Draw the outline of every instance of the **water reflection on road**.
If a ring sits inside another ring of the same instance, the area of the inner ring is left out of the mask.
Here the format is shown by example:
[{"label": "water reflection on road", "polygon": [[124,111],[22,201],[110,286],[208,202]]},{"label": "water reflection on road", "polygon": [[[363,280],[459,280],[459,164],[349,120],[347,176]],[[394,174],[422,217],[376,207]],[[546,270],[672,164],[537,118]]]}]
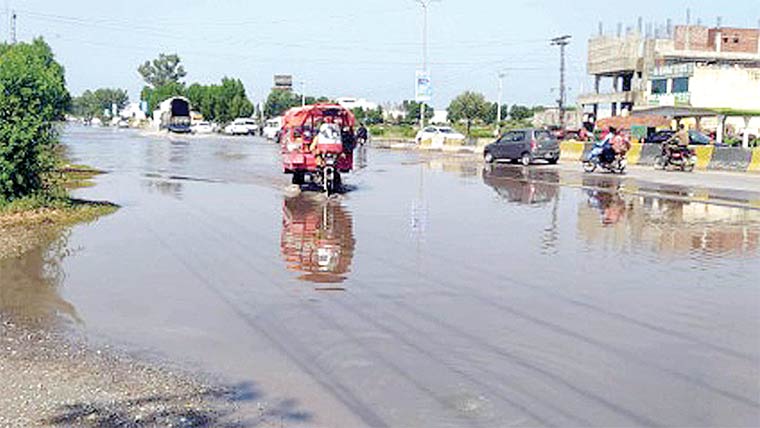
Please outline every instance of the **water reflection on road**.
[{"label": "water reflection on road", "polygon": [[298,279],[315,283],[333,284],[345,282],[350,269],[356,244],[353,232],[353,217],[337,200],[326,200],[321,195],[303,194],[292,198],[286,198],[283,204],[283,222],[281,240],[281,247],[288,269],[302,273]]},{"label": "water reflection on road", "polygon": [[[574,173],[552,167],[485,166],[474,158],[371,150],[367,167],[347,180],[353,190],[332,200],[311,192],[287,196],[288,178],[281,175],[276,146],[259,139],[194,138],[178,141],[107,131],[69,129],[65,137],[76,161],[110,170],[94,188],[80,190],[82,197],[113,200],[124,208],[96,225],[73,228],[67,246],[81,250],[61,262],[60,285],[30,292],[21,307],[44,300],[80,319],[85,332],[240,381],[254,381],[275,396],[297,397],[298,404],[315,415],[314,426],[753,426],[760,418],[760,248],[760,211],[749,208],[757,193],[659,185],[627,177]],[[20,261],[0,265],[5,292],[7,272],[39,277],[39,264]],[[340,293],[320,292],[323,287],[346,290]],[[34,291],[35,284],[17,282]]]}]

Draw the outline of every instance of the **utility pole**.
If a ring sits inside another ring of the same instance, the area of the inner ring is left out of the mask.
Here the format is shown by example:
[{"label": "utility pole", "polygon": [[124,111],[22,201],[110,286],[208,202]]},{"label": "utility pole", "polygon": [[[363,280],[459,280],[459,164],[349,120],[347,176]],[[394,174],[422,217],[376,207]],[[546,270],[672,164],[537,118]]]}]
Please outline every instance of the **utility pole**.
[{"label": "utility pole", "polygon": [[[427,50],[428,28],[428,8],[432,2],[437,0],[415,0],[423,7],[423,21],[422,44],[422,59],[423,71],[427,76],[428,66],[428,54]],[[424,101],[420,103],[420,127],[424,129],[425,115],[425,106]]]},{"label": "utility pole", "polygon": [[16,44],[17,40],[16,27],[17,14],[16,14],[15,10],[12,10],[10,16],[10,40],[11,44]]},{"label": "utility pole", "polygon": [[502,111],[503,82],[503,78],[507,75],[503,71],[498,74],[499,88],[497,106],[497,120],[496,125],[497,133],[497,137],[500,137],[501,133]]},{"label": "utility pole", "polygon": [[565,74],[565,53],[566,47],[570,42],[571,36],[567,35],[558,37],[551,40],[551,45],[560,47],[560,86],[559,91],[560,93],[558,101],[559,113],[559,121],[561,130],[565,130],[565,101],[566,97]]},{"label": "utility pole", "polygon": [[303,81],[300,81],[301,87],[301,103],[302,107],[305,107],[306,104],[305,99],[306,98],[305,93],[306,84],[305,80],[301,80]]}]

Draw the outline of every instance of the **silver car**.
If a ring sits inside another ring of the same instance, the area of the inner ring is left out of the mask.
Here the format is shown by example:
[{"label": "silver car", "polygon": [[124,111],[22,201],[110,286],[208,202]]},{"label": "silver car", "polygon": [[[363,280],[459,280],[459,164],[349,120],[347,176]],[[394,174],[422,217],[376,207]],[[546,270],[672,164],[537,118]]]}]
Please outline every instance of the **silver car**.
[{"label": "silver car", "polygon": [[500,137],[497,141],[486,146],[484,150],[484,158],[487,163],[491,163],[502,160],[518,162],[525,166],[527,166],[537,160],[545,160],[551,164],[556,164],[560,157],[560,146],[558,141],[549,130],[541,129],[522,129],[507,132]]}]

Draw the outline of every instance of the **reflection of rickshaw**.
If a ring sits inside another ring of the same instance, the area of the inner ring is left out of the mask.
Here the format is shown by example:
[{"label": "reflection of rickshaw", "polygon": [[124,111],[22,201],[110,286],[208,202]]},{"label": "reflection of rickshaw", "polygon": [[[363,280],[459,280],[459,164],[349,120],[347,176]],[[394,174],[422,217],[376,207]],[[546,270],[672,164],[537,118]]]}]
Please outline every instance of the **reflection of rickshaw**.
[{"label": "reflection of rickshaw", "polygon": [[293,184],[301,185],[310,182],[322,187],[328,194],[338,191],[341,187],[341,173],[350,172],[353,168],[353,152],[355,143],[354,134],[355,118],[351,111],[339,105],[325,104],[317,104],[289,110],[284,116],[280,139],[284,172],[293,176],[292,180]]},{"label": "reflection of rickshaw", "polygon": [[350,214],[336,201],[319,201],[302,195],[285,200],[283,210],[283,227],[281,237],[281,252],[290,270],[304,273],[298,279],[311,282],[325,284],[334,284],[344,282],[352,262],[355,245],[353,233],[353,220]]}]

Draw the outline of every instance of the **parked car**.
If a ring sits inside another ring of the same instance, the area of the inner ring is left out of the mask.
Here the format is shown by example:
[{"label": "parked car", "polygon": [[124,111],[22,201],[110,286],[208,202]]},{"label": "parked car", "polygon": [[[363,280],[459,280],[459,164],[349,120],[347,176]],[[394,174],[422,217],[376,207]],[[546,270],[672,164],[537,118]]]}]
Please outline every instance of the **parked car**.
[{"label": "parked car", "polygon": [[536,160],[542,159],[547,161],[551,164],[556,164],[560,157],[560,146],[558,140],[554,137],[550,131],[543,129],[523,129],[508,132],[504,134],[495,142],[488,145],[484,148],[484,158],[487,163],[492,163],[501,160],[520,162],[523,166],[528,166]]},{"label": "parked car", "polygon": [[213,133],[217,131],[217,125],[207,121],[201,121],[194,123],[191,127],[191,132],[194,134],[208,134]]},{"label": "parked car", "polygon": [[277,140],[280,131],[282,127],[283,121],[283,117],[276,117],[266,121],[263,130],[263,136],[269,140]]},{"label": "parked car", "polygon": [[421,130],[416,134],[415,141],[418,144],[426,140],[439,141],[442,145],[444,140],[465,140],[465,136],[450,127],[432,126],[428,126]]},{"label": "parked car", "polygon": [[259,127],[255,120],[250,118],[237,118],[230,124],[224,128],[224,133],[228,135],[254,135],[259,131]]},{"label": "parked car", "polygon": [[[661,144],[669,140],[675,136],[676,132],[672,130],[660,130],[649,136],[644,141],[644,143]],[[696,130],[689,130],[690,145],[707,145],[712,144],[712,139],[705,134]]]}]

